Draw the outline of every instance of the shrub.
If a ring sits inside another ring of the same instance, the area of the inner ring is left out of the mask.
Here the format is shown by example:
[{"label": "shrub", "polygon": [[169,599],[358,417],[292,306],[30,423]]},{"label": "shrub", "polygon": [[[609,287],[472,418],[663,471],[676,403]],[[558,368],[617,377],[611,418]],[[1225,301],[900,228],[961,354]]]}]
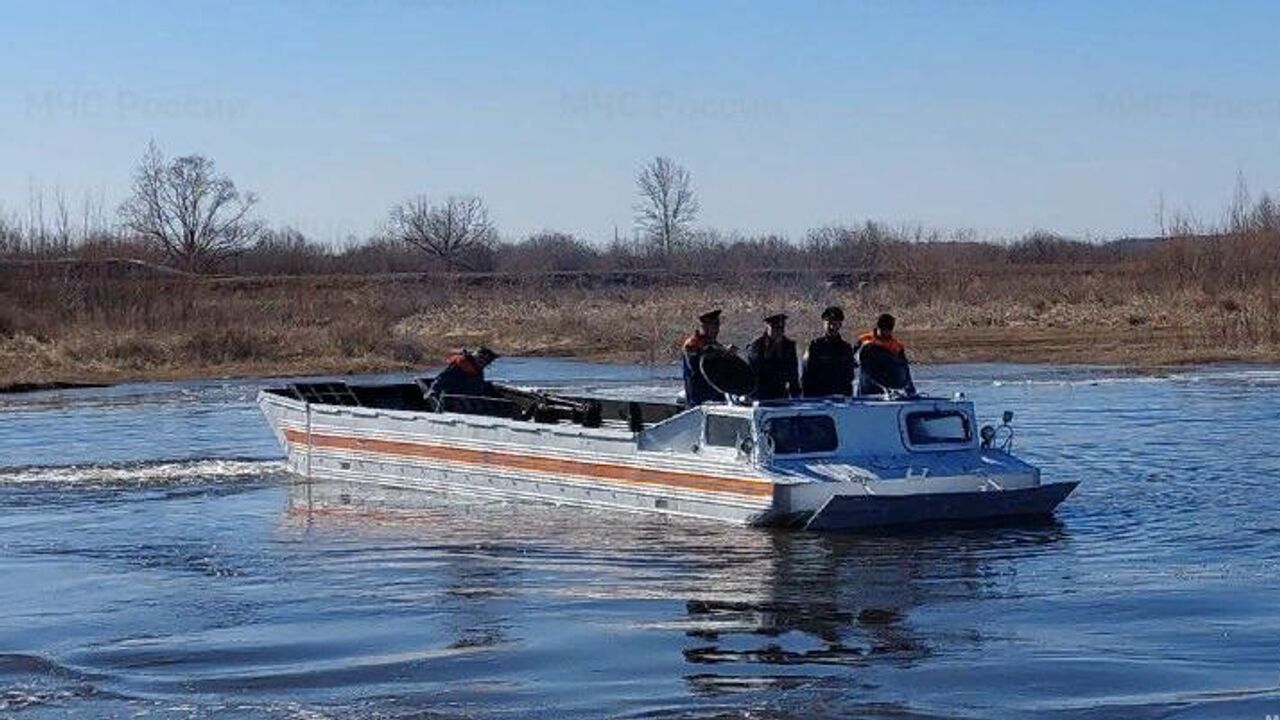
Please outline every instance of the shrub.
[{"label": "shrub", "polygon": [[19,325],[19,320],[17,316],[17,312],[11,308],[6,304],[0,304],[0,338],[7,337],[12,337],[18,333]]},{"label": "shrub", "polygon": [[332,345],[342,355],[349,357],[378,354],[390,346],[388,329],[382,321],[365,316],[357,316],[338,321],[328,328],[328,336]]},{"label": "shrub", "polygon": [[270,340],[256,331],[237,325],[229,325],[220,327],[202,327],[187,337],[183,345],[184,355],[190,360],[203,363],[212,364],[247,361],[267,358],[273,354]]},{"label": "shrub", "polygon": [[402,338],[391,343],[389,350],[391,358],[396,362],[411,366],[423,366],[432,357],[420,343],[414,340]]},{"label": "shrub", "polygon": [[113,337],[105,343],[103,351],[104,356],[127,367],[135,368],[143,368],[164,364],[169,358],[169,354],[161,344],[152,339],[134,334],[128,334]]}]

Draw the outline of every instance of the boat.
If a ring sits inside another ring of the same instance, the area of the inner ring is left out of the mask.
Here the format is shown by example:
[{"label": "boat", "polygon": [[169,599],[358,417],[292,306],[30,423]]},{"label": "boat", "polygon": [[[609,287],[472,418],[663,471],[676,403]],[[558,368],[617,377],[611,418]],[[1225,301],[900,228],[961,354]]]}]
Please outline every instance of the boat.
[{"label": "boat", "polygon": [[948,398],[921,396],[848,397],[759,402],[731,399],[686,409],[681,404],[578,396],[498,384],[485,397],[428,395],[432,377],[412,381],[363,384],[341,382],[296,382],[260,391],[258,404],[286,453],[288,469],[311,487],[344,488],[325,497],[333,504],[351,504],[358,489],[459,494],[468,498],[564,505],[813,530],[853,530],[930,522],[975,521],[1050,515],[1078,483],[1044,481],[1038,468],[1012,455],[1011,413],[1000,426],[978,428],[973,403],[960,396]]}]

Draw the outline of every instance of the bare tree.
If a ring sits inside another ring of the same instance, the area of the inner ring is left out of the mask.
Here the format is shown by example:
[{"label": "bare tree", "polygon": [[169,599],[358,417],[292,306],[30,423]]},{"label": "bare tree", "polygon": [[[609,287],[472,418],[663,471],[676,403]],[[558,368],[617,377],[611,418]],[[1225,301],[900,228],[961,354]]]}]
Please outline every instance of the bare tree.
[{"label": "bare tree", "polygon": [[879,223],[869,221],[859,228],[840,225],[830,225],[812,229],[807,232],[804,245],[810,256],[824,268],[839,268],[843,270],[874,271],[879,269],[887,247],[901,237]]},{"label": "bare tree", "polygon": [[506,245],[499,249],[498,267],[509,272],[520,273],[555,272],[577,272],[592,269],[599,259],[599,253],[592,247],[569,233],[547,230],[531,235],[518,244]]},{"label": "bare tree", "polygon": [[57,252],[64,255],[68,253],[72,247],[74,232],[70,209],[64,192],[60,186],[54,189],[55,206],[54,213],[54,230],[55,248]]},{"label": "bare tree", "polygon": [[176,267],[193,272],[206,269],[219,260],[246,247],[262,232],[263,225],[249,216],[258,199],[253,193],[241,193],[229,177],[217,173],[214,162],[202,156],[193,155],[167,160],[153,142],[135,172],[131,197],[120,206],[119,213],[124,227],[146,241],[158,246]]},{"label": "bare tree", "polygon": [[83,243],[106,237],[109,232],[109,226],[105,216],[104,207],[105,203],[101,195],[95,198],[91,193],[87,192],[84,195],[81,213],[81,225],[80,236]]},{"label": "bare tree", "polygon": [[477,250],[489,248],[496,242],[497,234],[482,200],[474,196],[452,196],[439,204],[432,203],[424,196],[420,195],[394,206],[388,222],[388,233],[393,240],[409,245],[440,259],[449,270],[467,269],[466,256]]},{"label": "bare tree", "polygon": [[684,238],[690,229],[700,208],[691,184],[690,172],[667,157],[658,156],[644,166],[637,176],[637,184],[641,200],[635,206],[636,224],[651,244],[664,254],[670,254]]},{"label": "bare tree", "polygon": [[28,207],[27,238],[33,253],[41,253],[47,251],[47,242],[50,234],[47,223],[43,189],[29,180],[28,185]]}]

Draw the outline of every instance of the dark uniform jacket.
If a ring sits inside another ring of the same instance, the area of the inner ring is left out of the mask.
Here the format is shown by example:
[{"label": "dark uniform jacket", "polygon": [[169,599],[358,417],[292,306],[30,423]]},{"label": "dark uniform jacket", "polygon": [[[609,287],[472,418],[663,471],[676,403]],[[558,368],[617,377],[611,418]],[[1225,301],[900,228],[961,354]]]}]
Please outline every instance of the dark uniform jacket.
[{"label": "dark uniform jacket", "polygon": [[483,368],[475,361],[474,357],[468,354],[462,354],[451,357],[446,368],[437,375],[428,392],[428,396],[437,398],[442,395],[486,396],[491,394],[489,384],[485,381]]},{"label": "dark uniform jacket", "polygon": [[756,375],[757,383],[756,400],[768,400],[795,397],[800,394],[799,369],[795,342],[785,337],[775,340],[764,334],[749,345],[747,351],[747,359]]},{"label": "dark uniform jacket", "polygon": [[824,335],[811,341],[805,356],[803,372],[803,389],[805,397],[817,397],[838,395],[845,396],[852,396],[856,362],[853,347],[837,334],[833,336]]},{"label": "dark uniform jacket", "polygon": [[701,367],[701,359],[705,354],[713,352],[723,352],[723,347],[699,334],[694,334],[685,340],[682,351],[682,366],[685,394],[685,407],[690,408],[708,402],[725,402],[725,396],[711,385],[702,372]]},{"label": "dark uniform jacket", "polygon": [[868,332],[861,336],[854,348],[858,366],[858,395],[882,395],[888,390],[902,391],[910,395],[916,394],[904,345],[894,338],[884,339],[876,337],[873,333]]}]

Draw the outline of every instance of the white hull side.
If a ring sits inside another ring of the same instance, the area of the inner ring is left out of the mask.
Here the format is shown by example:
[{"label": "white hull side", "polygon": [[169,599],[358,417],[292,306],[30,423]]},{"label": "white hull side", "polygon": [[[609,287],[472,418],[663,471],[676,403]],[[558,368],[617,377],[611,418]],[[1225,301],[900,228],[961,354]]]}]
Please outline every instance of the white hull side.
[{"label": "white hull side", "polygon": [[[399,424],[391,413],[308,412],[304,403],[267,395],[261,399],[263,410],[286,451],[290,470],[305,480],[340,482],[430,492],[444,492],[464,497],[535,502],[707,519],[743,524],[767,523],[773,511],[773,485],[761,475],[723,474],[723,466],[706,468],[679,458],[654,458],[644,463],[640,458],[582,452],[569,453],[553,452],[557,448],[538,447],[536,453],[498,443],[486,442],[475,427],[449,437],[441,433],[426,437],[394,427]],[[604,479],[580,473],[582,467],[600,467],[625,476],[694,477],[750,490],[751,494],[683,488],[632,480]],[[561,471],[538,471],[476,461],[485,458],[533,458]],[[392,442],[393,448],[430,448],[437,456],[414,456],[386,450]],[[466,462],[438,456],[443,447],[451,454],[465,453]],[[341,439],[343,447],[333,447],[335,439]],[[598,462],[582,462],[585,455]]]},{"label": "white hull side", "polygon": [[870,476],[857,480],[797,479],[793,473],[774,473],[745,462],[686,453],[639,451],[634,434],[615,428],[587,429],[571,426],[539,426],[501,419],[308,404],[275,394],[262,393],[259,404],[287,454],[289,469],[306,480],[350,484],[370,489],[372,498],[379,488],[523,502],[531,502],[707,519],[741,524],[806,526],[824,529],[847,529],[947,519],[975,519],[1052,511],[1071,488],[1041,486],[1038,471],[937,475],[887,479]]}]

